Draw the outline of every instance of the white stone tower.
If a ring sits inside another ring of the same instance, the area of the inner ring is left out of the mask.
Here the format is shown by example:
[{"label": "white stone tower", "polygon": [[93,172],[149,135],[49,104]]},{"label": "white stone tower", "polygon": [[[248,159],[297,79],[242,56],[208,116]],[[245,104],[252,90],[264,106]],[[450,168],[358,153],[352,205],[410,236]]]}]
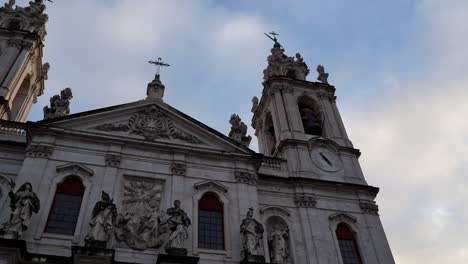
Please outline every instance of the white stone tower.
[{"label": "white stone tower", "polygon": [[264,155],[287,159],[289,172],[298,177],[323,179],[342,182],[366,184],[358,163],[359,151],[354,148],[347,135],[335,101],[335,87],[328,84],[327,76],[322,66],[317,67],[320,82],[305,81],[310,70],[299,53],[294,57],[289,57],[284,54],[284,49],[276,42],[268,59],[268,65],[264,72],[263,92],[260,101],[254,97],[253,118],[251,125],[255,128],[259,143],[259,150]]},{"label": "white stone tower", "polygon": [[2,7],[0,7],[0,119],[13,121],[24,122],[27,118],[32,106],[36,101],[38,96],[42,95],[44,90],[44,80],[47,79],[47,74],[49,67],[48,63],[42,64],[42,55],[43,43],[46,33],[45,27],[48,17],[44,12],[45,6],[42,0],[36,0],[29,2],[29,6],[23,7],[15,6],[15,1],[11,0]]}]

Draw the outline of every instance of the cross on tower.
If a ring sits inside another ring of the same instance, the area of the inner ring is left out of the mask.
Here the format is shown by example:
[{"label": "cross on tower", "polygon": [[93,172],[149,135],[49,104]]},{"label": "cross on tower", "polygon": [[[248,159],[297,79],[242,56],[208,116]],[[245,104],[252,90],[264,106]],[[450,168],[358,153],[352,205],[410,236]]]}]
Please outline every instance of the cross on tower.
[{"label": "cross on tower", "polygon": [[268,33],[264,33],[265,35],[273,41],[275,42],[274,47],[281,47],[281,44],[279,43],[277,38],[275,37],[279,35],[279,34],[273,31],[272,31]]},{"label": "cross on tower", "polygon": [[161,57],[157,57],[159,58],[155,61],[147,61],[151,64],[155,65],[157,68],[157,70],[155,78],[158,79],[159,79],[160,75],[160,70],[161,66],[164,67],[169,67],[170,65],[164,62],[163,62]]}]

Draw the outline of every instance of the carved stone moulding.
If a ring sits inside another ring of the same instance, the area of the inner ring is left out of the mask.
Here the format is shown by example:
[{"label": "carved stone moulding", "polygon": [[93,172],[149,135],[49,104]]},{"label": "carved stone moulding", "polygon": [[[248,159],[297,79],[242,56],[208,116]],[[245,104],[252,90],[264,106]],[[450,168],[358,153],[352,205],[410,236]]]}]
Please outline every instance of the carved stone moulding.
[{"label": "carved stone moulding", "polygon": [[48,158],[53,152],[53,147],[51,146],[44,145],[30,144],[26,149],[26,155],[27,157],[40,158]]},{"label": "carved stone moulding", "polygon": [[307,195],[296,195],[294,198],[294,202],[297,207],[309,208],[313,208],[316,207],[316,202],[317,204],[316,198],[315,196]]},{"label": "carved stone moulding", "polygon": [[19,49],[21,49],[22,47],[31,48],[33,44],[26,41],[19,39],[9,39],[7,42],[7,46],[9,47],[13,47]]},{"label": "carved stone moulding", "polygon": [[379,211],[378,205],[373,202],[367,201],[361,201],[360,200],[359,205],[363,213],[368,214],[378,215],[378,211]]},{"label": "carved stone moulding", "polygon": [[257,174],[247,172],[237,171],[235,173],[235,178],[237,182],[244,183],[250,185],[257,185],[257,181],[258,179],[256,175]]},{"label": "carved stone moulding", "polygon": [[184,176],[186,174],[186,170],[187,168],[186,164],[182,163],[172,163],[171,166],[171,170],[174,175],[179,175]]},{"label": "carved stone moulding", "polygon": [[106,154],[105,159],[106,165],[110,167],[119,167],[121,162],[121,155],[115,154]]}]

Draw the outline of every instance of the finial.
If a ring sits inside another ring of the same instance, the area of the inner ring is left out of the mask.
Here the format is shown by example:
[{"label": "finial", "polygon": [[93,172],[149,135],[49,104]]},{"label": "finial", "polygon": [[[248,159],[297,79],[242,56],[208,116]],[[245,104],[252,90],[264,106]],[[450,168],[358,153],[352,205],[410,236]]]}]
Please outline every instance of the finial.
[{"label": "finial", "polygon": [[317,71],[319,75],[317,78],[317,80],[321,81],[323,83],[328,84],[328,78],[329,74],[325,72],[325,69],[323,65],[318,65],[316,71],[317,69]]},{"label": "finial", "polygon": [[281,44],[279,43],[277,38],[275,37],[279,35],[279,34],[273,31],[272,31],[268,33],[264,33],[265,35],[273,41],[274,41],[274,48],[280,48],[281,46]]},{"label": "finial", "polygon": [[161,66],[164,67],[169,67],[170,65],[164,62],[163,62],[161,57],[157,57],[159,58],[155,61],[147,61],[151,64],[153,64],[157,67],[157,71],[155,76],[155,80],[159,80],[160,78],[160,70]]}]

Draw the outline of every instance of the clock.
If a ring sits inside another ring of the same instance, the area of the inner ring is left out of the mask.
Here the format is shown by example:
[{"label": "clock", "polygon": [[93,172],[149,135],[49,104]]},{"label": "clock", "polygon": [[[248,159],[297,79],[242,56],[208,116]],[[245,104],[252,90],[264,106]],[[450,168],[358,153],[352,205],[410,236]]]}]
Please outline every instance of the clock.
[{"label": "clock", "polygon": [[325,146],[321,145],[319,145],[312,149],[311,153],[311,157],[314,163],[321,169],[325,171],[332,172],[339,171],[342,167],[342,162],[338,153],[337,153],[333,150]]}]

